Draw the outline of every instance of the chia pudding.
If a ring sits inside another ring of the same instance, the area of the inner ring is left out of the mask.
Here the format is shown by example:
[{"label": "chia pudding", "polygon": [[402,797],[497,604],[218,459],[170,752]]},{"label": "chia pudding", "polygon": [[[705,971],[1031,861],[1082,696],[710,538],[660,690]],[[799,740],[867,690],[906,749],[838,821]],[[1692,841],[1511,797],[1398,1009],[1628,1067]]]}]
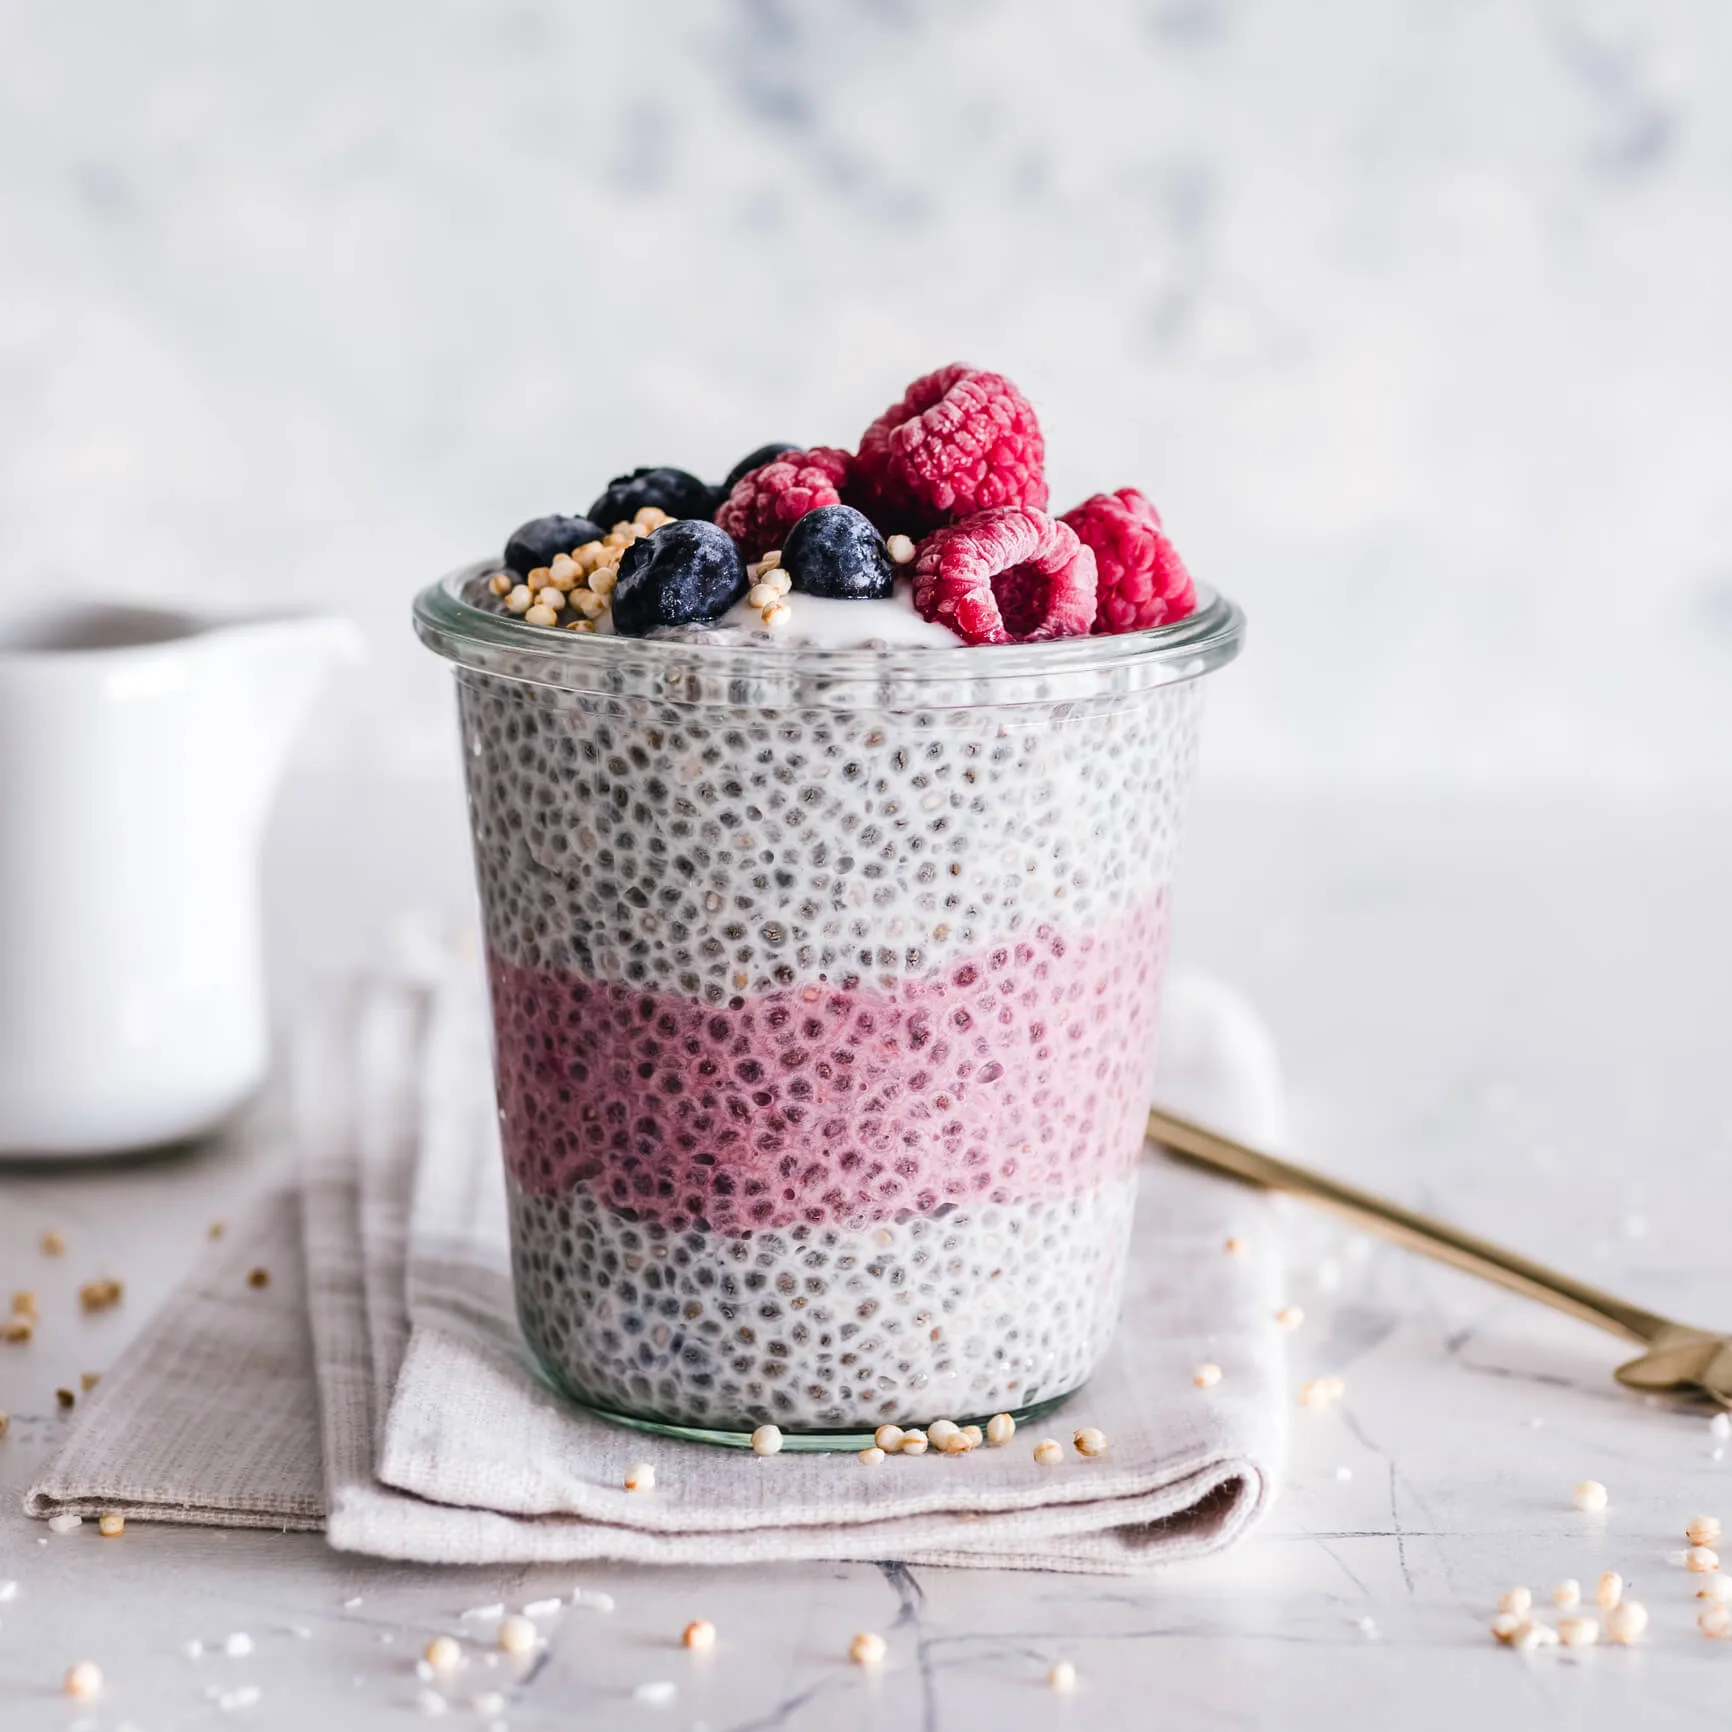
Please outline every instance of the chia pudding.
[{"label": "chia pudding", "polygon": [[1105,1350],[1118,1313],[1145,1116],[1179,820],[1194,756],[1202,674],[1236,653],[1242,622],[1230,604],[1193,588],[1148,503],[1128,488],[1049,518],[1034,412],[1000,376],[947,368],[918,382],[860,441],[859,449],[764,447],[715,490],[679,470],[645,470],[614,482],[585,517],[536,519],[510,538],[506,558],[456,572],[417,601],[417,630],[455,663],[489,975],[518,1308],[528,1342],[546,1372],[579,1402],[638,1419],[705,1430],[842,1432],[1023,1409],[1076,1389]]}]

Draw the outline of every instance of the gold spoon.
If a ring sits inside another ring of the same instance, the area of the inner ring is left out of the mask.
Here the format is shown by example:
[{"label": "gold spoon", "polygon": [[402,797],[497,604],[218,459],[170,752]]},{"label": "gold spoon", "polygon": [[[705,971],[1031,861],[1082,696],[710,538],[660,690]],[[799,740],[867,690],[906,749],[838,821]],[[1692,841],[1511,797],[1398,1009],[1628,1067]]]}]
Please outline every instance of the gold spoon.
[{"label": "gold spoon", "polygon": [[1210,1170],[1316,1202],[1364,1229],[1645,1346],[1649,1351],[1615,1369],[1619,1382],[1645,1392],[1682,1392],[1705,1396],[1723,1407],[1732,1408],[1732,1338],[1680,1324],[1557,1272],[1502,1247],[1330,1177],[1269,1156],[1186,1118],[1155,1107],[1148,1116],[1147,1136],[1175,1154]]}]

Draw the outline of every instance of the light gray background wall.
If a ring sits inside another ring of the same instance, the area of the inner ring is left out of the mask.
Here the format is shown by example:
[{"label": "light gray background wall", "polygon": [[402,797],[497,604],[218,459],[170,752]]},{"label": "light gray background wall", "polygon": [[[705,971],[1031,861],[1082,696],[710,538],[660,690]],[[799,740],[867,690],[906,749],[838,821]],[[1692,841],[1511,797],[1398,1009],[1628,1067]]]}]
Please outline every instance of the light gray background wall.
[{"label": "light gray background wall", "polygon": [[446,775],[454,764],[445,682],[407,636],[411,589],[542,509],[580,508],[615,469],[667,460],[714,474],[766,437],[849,442],[910,376],[957,357],[1012,373],[1043,413],[1057,503],[1130,482],[1155,496],[1195,570],[1249,607],[1255,651],[1219,691],[1208,755],[1217,776],[1518,787],[1558,777],[1623,788],[1727,786],[1732,720],[1732,9],[1716,3],[1449,0],[852,0],[659,0],[658,4],[90,3],[7,5],[0,79],[0,585],[8,594],[201,591],[229,600],[329,603],[362,619],[374,643],[373,678],[328,710],[307,755]]}]

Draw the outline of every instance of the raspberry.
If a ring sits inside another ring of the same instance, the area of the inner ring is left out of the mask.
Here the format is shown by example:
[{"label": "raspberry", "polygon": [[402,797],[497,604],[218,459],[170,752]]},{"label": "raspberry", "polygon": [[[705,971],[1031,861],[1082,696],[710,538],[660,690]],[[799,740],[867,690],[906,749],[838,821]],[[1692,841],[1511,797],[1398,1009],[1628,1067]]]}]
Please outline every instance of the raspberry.
[{"label": "raspberry", "polygon": [[942,621],[970,644],[1036,641],[1088,633],[1096,612],[1095,557],[1069,526],[1036,509],[1012,506],[982,511],[935,532],[921,545],[913,577],[913,599],[922,618]]},{"label": "raspberry", "polygon": [[1130,632],[1170,623],[1188,615],[1196,606],[1194,583],[1163,528],[1156,508],[1135,488],[1123,488],[1112,494],[1095,494],[1061,518],[1095,554],[1098,573],[1098,609],[1092,629],[1098,634]]},{"label": "raspberry", "polygon": [[903,398],[872,423],[861,440],[857,460],[858,484],[868,509],[882,529],[922,532],[984,509],[1005,506],[1045,507],[1049,496],[1044,476],[1044,442],[1033,407],[1004,376],[955,363],[914,381]]},{"label": "raspberry", "polygon": [[850,454],[834,447],[788,450],[741,477],[715,515],[715,522],[738,542],[746,560],[755,560],[767,551],[781,547],[790,528],[809,511],[841,502],[841,490],[852,481],[854,460]]}]

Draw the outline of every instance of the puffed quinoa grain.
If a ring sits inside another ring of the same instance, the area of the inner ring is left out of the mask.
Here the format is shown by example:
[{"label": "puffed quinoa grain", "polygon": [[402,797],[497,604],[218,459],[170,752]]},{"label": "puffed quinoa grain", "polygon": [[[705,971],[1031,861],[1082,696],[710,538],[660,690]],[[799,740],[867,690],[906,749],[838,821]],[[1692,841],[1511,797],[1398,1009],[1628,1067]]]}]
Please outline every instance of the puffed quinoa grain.
[{"label": "puffed quinoa grain", "polygon": [[548,627],[558,624],[557,612],[547,606],[538,604],[526,610],[523,615],[524,622],[534,626]]},{"label": "puffed quinoa grain", "polygon": [[257,1290],[263,1290],[269,1286],[271,1277],[268,1269],[261,1267],[255,1267],[247,1273],[246,1282],[248,1287]]},{"label": "puffed quinoa grain", "polygon": [[505,598],[505,605],[508,610],[517,614],[525,614],[533,604],[533,593],[527,584],[518,584],[509,591]]},{"label": "puffed quinoa grain", "polygon": [[1566,1578],[1555,1586],[1550,1596],[1553,1604],[1561,1609],[1573,1608],[1579,1605],[1581,1600],[1581,1591],[1579,1582],[1572,1578]]},{"label": "puffed quinoa grain", "polygon": [[886,1458],[886,1451],[876,1445],[872,1445],[857,1451],[857,1459],[864,1464],[870,1466],[880,1465]]},{"label": "puffed quinoa grain", "polygon": [[761,572],[771,570],[780,566],[782,555],[780,549],[768,551],[762,554],[758,562]]},{"label": "puffed quinoa grain", "polygon": [[1069,1693],[1075,1691],[1077,1680],[1077,1673],[1074,1664],[1068,1660],[1060,1660],[1049,1668],[1047,1682],[1052,1689],[1061,1693]]},{"label": "puffed quinoa grain", "polygon": [[44,1256],[57,1256],[63,1254],[66,1248],[66,1242],[63,1236],[57,1231],[51,1229],[42,1231],[39,1240],[39,1247]]},{"label": "puffed quinoa grain", "polygon": [[761,1456],[769,1456],[780,1452],[783,1446],[783,1436],[779,1428],[772,1424],[765,1424],[758,1427],[752,1432],[750,1441],[753,1452]]},{"label": "puffed quinoa grain", "polygon": [[1537,1647],[1557,1645],[1559,1639],[1557,1631],[1547,1625],[1530,1620],[1524,1622],[1516,1634],[1512,1645],[1522,1652],[1528,1652]]},{"label": "puffed quinoa grain", "polygon": [[1720,1573],[1715,1573],[1708,1576],[1697,1589],[1696,1597],[1703,1600],[1724,1602],[1732,1600],[1732,1578]]},{"label": "puffed quinoa grain", "polygon": [[779,600],[763,610],[761,616],[763,625],[773,631],[786,628],[791,622],[792,612],[787,604]]},{"label": "puffed quinoa grain", "polygon": [[882,1636],[872,1632],[861,1632],[854,1637],[849,1647],[849,1657],[854,1664],[866,1667],[878,1666],[886,1657],[888,1649],[887,1643]]},{"label": "puffed quinoa grain", "polygon": [[580,575],[580,569],[577,563],[569,554],[562,553],[555,556],[547,569],[549,584],[562,589],[570,588],[577,580]]},{"label": "puffed quinoa grain", "polygon": [[539,1640],[539,1635],[532,1621],[522,1614],[508,1614],[501,1622],[497,1634],[498,1645],[502,1651],[515,1655],[522,1655],[534,1650]]},{"label": "puffed quinoa grain", "polygon": [[1037,1464],[1047,1467],[1052,1467],[1061,1464],[1064,1458],[1064,1453],[1058,1441],[1049,1437],[1038,1441],[1033,1447],[1033,1457]]},{"label": "puffed quinoa grain", "polygon": [[1303,1309],[1295,1304],[1288,1304],[1276,1311],[1274,1320],[1281,1329],[1289,1332],[1297,1329],[1303,1324],[1305,1316]]},{"label": "puffed quinoa grain", "polygon": [[749,605],[762,611],[775,604],[780,598],[779,592],[768,584],[756,583],[749,589],[746,599]]},{"label": "puffed quinoa grain", "polygon": [[125,1527],[124,1515],[114,1512],[108,1512],[100,1515],[98,1519],[98,1527],[101,1537],[115,1537],[123,1535]]},{"label": "puffed quinoa grain", "polygon": [[538,594],[538,605],[555,613],[562,611],[567,603],[567,594],[555,586],[549,586]]},{"label": "puffed quinoa grain", "polygon": [[34,1328],[29,1320],[21,1318],[9,1318],[0,1323],[0,1341],[10,1344],[20,1345],[28,1343],[33,1338]]},{"label": "puffed quinoa grain", "polygon": [[1598,1619],[1589,1615],[1575,1615],[1559,1618],[1557,1626],[1558,1640],[1565,1646],[1572,1647],[1593,1645],[1599,1639],[1600,1627]]},{"label": "puffed quinoa grain", "polygon": [[1523,1585],[1507,1590],[1498,1600],[1498,1610],[1525,1617],[1532,1608],[1533,1600],[1532,1591]]},{"label": "puffed quinoa grain", "polygon": [[713,1648],[717,1640],[717,1629],[709,1620],[698,1619],[688,1624],[682,1633],[682,1644],[685,1648],[696,1651],[706,1651]]},{"label": "puffed quinoa grain", "polygon": [[111,1277],[103,1277],[81,1285],[79,1292],[80,1304],[86,1313],[98,1313],[110,1309],[121,1301],[124,1289],[121,1282]]},{"label": "puffed quinoa grain", "polygon": [[1605,1621],[1605,1631],[1609,1642],[1618,1645],[1630,1645],[1640,1641],[1649,1624],[1649,1613],[1639,1601],[1621,1600],[1608,1610]]},{"label": "puffed quinoa grain", "polygon": [[1220,1382],[1223,1375],[1221,1367],[1217,1363],[1209,1362],[1197,1367],[1193,1375],[1193,1380],[1196,1386],[1205,1388],[1214,1386]]},{"label": "puffed quinoa grain", "polygon": [[792,579],[787,571],[778,567],[773,567],[764,573],[762,579],[763,583],[778,595],[784,597],[792,592]]},{"label": "puffed quinoa grain", "polygon": [[1074,1433],[1073,1444],[1078,1453],[1087,1458],[1094,1458],[1104,1453],[1107,1447],[1106,1435],[1100,1429],[1093,1427],[1082,1427]]},{"label": "puffed quinoa grain", "polygon": [[906,565],[912,562],[916,555],[915,543],[905,534],[893,534],[886,539],[886,550],[892,562],[899,566]]},{"label": "puffed quinoa grain", "polygon": [[1500,1643],[1509,1644],[1523,1627],[1523,1617],[1514,1611],[1500,1611],[1492,1620],[1490,1627],[1491,1632]]},{"label": "puffed quinoa grain", "polygon": [[64,1694],[83,1701],[98,1696],[103,1688],[103,1675],[100,1669],[94,1662],[83,1660],[72,1666],[65,1675],[63,1682]]},{"label": "puffed quinoa grain", "polygon": [[1710,1547],[1699,1545],[1687,1549],[1684,1559],[1685,1568],[1692,1573],[1705,1574],[1719,1571],[1720,1561],[1718,1554]]},{"label": "puffed quinoa grain", "polygon": [[1722,1640],[1732,1637],[1732,1610],[1722,1603],[1712,1603],[1699,1612],[1697,1619],[1698,1628],[1705,1637]]},{"label": "puffed quinoa grain", "polygon": [[886,1424],[878,1427],[874,1434],[874,1444],[887,1453],[895,1453],[899,1450],[905,1435],[902,1428],[893,1424]]},{"label": "puffed quinoa grain", "polygon": [[504,597],[508,595],[513,587],[512,579],[504,572],[499,572],[492,575],[488,581],[488,588],[495,597]]},{"label": "puffed quinoa grain", "polygon": [[1005,1412],[994,1415],[990,1418],[985,1429],[986,1442],[993,1447],[1001,1447],[1011,1441],[1015,1433],[1016,1423],[1011,1414]]},{"label": "puffed quinoa grain", "polygon": [[1717,1546],[1723,1536],[1721,1524],[1717,1517],[1709,1515],[1699,1515],[1691,1518],[1685,1529],[1685,1536],[1692,1546]]},{"label": "puffed quinoa grain", "polygon": [[984,1440],[984,1435],[982,1429],[979,1425],[971,1423],[962,1427],[962,1433],[970,1448],[976,1448],[981,1446]]},{"label": "puffed quinoa grain", "polygon": [[1596,1603],[1603,1609],[1610,1609],[1618,1605],[1622,1598],[1624,1586],[1623,1579],[1619,1573],[1612,1571],[1606,1571],[1599,1577],[1596,1587]]},{"label": "puffed quinoa grain", "polygon": [[1240,1255],[1245,1249],[1245,1241],[1237,1236],[1229,1236],[1224,1242],[1224,1250],[1230,1255]]},{"label": "puffed quinoa grain", "polygon": [[1608,1494],[1605,1486],[1598,1481],[1588,1480],[1576,1484],[1572,1494],[1572,1501],[1578,1510],[1591,1513],[1605,1510],[1608,1503]]},{"label": "puffed quinoa grain", "polygon": [[617,584],[618,575],[614,567],[600,566],[590,573],[588,584],[590,592],[605,599],[611,596]]},{"label": "puffed quinoa grain", "polygon": [[463,1657],[461,1645],[449,1635],[441,1634],[430,1640],[424,1651],[424,1660],[435,1672],[448,1673],[456,1670],[461,1665]]},{"label": "puffed quinoa grain", "polygon": [[34,1322],[39,1320],[39,1312],[36,1294],[31,1290],[20,1290],[12,1293],[11,1304],[12,1315]]},{"label": "puffed quinoa grain", "polygon": [[624,1481],[624,1488],[629,1492],[647,1492],[653,1490],[655,1483],[655,1474],[653,1465],[646,1463],[636,1465],[627,1472]]},{"label": "puffed quinoa grain", "polygon": [[76,1397],[75,1392],[68,1388],[58,1388],[55,1393],[58,1406],[63,1410],[70,1410],[76,1405]]},{"label": "puffed quinoa grain", "polygon": [[912,1428],[905,1431],[897,1452],[903,1455],[920,1456],[927,1452],[930,1443],[925,1432],[918,1428]]}]

